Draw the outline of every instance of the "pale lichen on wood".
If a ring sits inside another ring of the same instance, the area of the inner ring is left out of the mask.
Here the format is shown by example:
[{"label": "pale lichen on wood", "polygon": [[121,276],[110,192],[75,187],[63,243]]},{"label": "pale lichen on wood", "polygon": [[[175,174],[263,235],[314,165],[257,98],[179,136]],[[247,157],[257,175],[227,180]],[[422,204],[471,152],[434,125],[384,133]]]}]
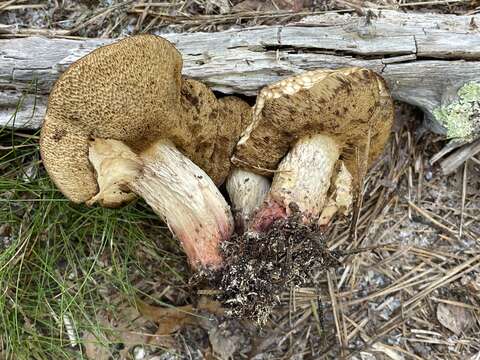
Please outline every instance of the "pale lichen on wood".
[{"label": "pale lichen on wood", "polygon": [[470,141],[480,136],[480,82],[472,82],[465,83],[458,91],[458,98],[450,103],[434,109],[433,114],[436,120],[440,122],[446,129],[448,138]]}]

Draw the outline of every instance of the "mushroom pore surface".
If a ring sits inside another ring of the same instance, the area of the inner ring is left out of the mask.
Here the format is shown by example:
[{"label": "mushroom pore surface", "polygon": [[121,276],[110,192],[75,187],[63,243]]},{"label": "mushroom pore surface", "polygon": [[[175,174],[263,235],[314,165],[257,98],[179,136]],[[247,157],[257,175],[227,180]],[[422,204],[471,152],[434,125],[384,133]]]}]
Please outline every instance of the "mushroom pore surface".
[{"label": "mushroom pore surface", "polygon": [[246,103],[236,97],[228,97],[218,100],[209,88],[198,81],[181,78],[182,60],[180,53],[165,39],[152,35],[139,35],[99,48],[71,65],[54,85],[49,98],[48,107],[41,134],[40,145],[43,162],[51,178],[66,197],[75,202],[92,204],[96,202],[106,207],[118,207],[132,200],[138,195],[143,197],[179,238],[193,266],[218,266],[222,262],[217,245],[233,231],[232,218],[228,206],[216,187],[223,182],[230,170],[230,158],[234,147],[251,116],[251,109]]}]

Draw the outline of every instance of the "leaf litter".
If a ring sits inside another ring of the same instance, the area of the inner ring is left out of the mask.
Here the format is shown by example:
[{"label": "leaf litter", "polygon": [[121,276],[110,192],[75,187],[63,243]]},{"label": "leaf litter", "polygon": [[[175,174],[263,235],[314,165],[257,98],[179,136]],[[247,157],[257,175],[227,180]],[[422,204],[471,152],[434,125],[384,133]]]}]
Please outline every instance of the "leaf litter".
[{"label": "leaf litter", "polygon": [[[442,177],[437,167],[432,167],[428,160],[442,142],[433,135],[423,139],[407,120],[397,127],[381,161],[369,174],[365,184],[363,205],[360,211],[357,232],[354,237],[346,221],[339,221],[323,235],[329,250],[341,249],[348,250],[356,247],[392,243],[381,250],[342,259],[341,266],[329,272],[332,276],[329,293],[324,271],[309,274],[315,285],[288,289],[277,295],[277,307],[270,312],[263,337],[246,324],[238,324],[237,328],[246,328],[257,340],[250,345],[255,358],[289,358],[298,353],[310,357],[336,358],[349,356],[353,359],[378,358],[372,354],[387,348],[391,358],[403,353],[408,358],[431,358],[472,359],[479,355],[480,275],[478,259],[480,231],[479,225],[480,161],[477,156],[469,160],[464,197],[466,206],[461,206],[461,181],[458,176]],[[206,21],[198,12],[188,18],[169,16],[187,6],[206,3],[202,1],[178,1],[165,8],[149,7],[149,2],[116,7],[116,1],[87,1],[82,2],[62,1],[59,7],[44,6],[31,17],[28,5],[42,3],[34,0],[27,2],[20,1],[17,9],[3,9],[4,22],[17,25],[7,37],[29,34],[43,34],[46,27],[62,36],[118,36],[145,31],[220,30],[224,26],[238,26],[231,15],[219,14]],[[135,332],[126,328],[144,329],[136,320],[119,311],[124,327],[117,326],[126,344],[143,344],[156,333],[154,328]],[[198,327],[187,322],[174,332],[174,341],[186,345],[179,351],[190,355],[198,350],[190,340]],[[317,10],[356,9],[357,1],[341,1],[339,8],[332,2]],[[449,2],[426,2],[428,7],[442,6],[449,12],[456,11]],[[142,280],[132,279],[140,287],[168,287],[168,281],[161,279],[156,286],[143,284]],[[242,26],[254,24],[260,17],[253,13],[245,16]],[[98,322],[109,328],[115,327],[106,315],[98,314]],[[286,18],[284,13],[263,14],[270,22]],[[0,241],[10,241],[12,231],[2,231]],[[83,331],[87,344],[99,336]],[[161,290],[153,293],[158,299],[169,300]],[[460,2],[456,12],[464,12],[465,2]],[[148,275],[158,280],[157,274],[153,271]],[[452,306],[462,309],[460,317]],[[166,344],[166,347],[178,348],[178,344]],[[77,8],[77,2],[89,8]],[[112,352],[126,351],[113,347]],[[456,322],[464,316],[470,320]],[[390,1],[377,1],[382,6]],[[231,354],[231,350],[222,350],[224,354]],[[408,6],[408,0],[399,5]]]}]

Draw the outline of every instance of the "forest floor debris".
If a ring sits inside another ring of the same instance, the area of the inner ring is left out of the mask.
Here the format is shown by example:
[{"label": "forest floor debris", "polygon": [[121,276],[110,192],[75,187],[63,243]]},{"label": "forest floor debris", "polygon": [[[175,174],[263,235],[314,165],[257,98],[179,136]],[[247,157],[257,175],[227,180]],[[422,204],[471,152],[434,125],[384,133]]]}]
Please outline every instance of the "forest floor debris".
[{"label": "forest floor debris", "polygon": [[[91,358],[107,352],[120,360],[142,355],[144,359],[205,358],[222,357],[266,359],[272,357],[290,359],[295,353],[298,358],[357,359],[423,359],[438,358],[467,359],[479,353],[480,313],[480,167],[478,159],[472,159],[455,175],[444,177],[438,164],[430,165],[429,160],[445,143],[435,136],[418,132],[420,114],[411,107],[397,106],[397,122],[392,138],[381,159],[364,179],[363,194],[352,219],[337,219],[324,235],[325,247],[317,250],[340,254],[335,267],[312,272],[309,281],[316,286],[285,286],[262,328],[251,321],[234,319],[215,308],[198,305],[203,293],[189,282],[190,274],[181,251],[142,200],[116,211],[72,205],[57,191],[40,165],[36,135],[2,130],[0,163],[3,173],[0,179],[0,217],[3,250],[0,254],[0,282],[4,295],[0,300],[1,345],[4,352],[21,354],[34,353],[41,358]],[[138,308],[137,298],[151,310],[158,308],[157,313],[173,312],[176,320],[169,323]],[[180,321],[177,316],[191,309],[193,313]],[[203,294],[213,302],[214,297],[205,290]]]},{"label": "forest floor debris", "polygon": [[[38,134],[0,128],[0,359],[15,353],[16,358],[99,359],[108,355],[116,359],[212,359],[216,358],[289,359],[325,358],[330,359],[476,359],[480,352],[480,156],[473,157],[451,176],[443,176],[438,164],[431,165],[429,159],[445,145],[444,139],[418,131],[421,114],[410,107],[399,105],[395,130],[382,158],[365,178],[362,196],[351,219],[337,219],[324,235],[325,250],[341,255],[339,266],[311,273],[311,280],[315,287],[303,286],[289,287],[281,293],[264,326],[260,328],[252,322],[232,319],[214,307],[203,307],[199,302],[202,298],[189,282],[190,274],[183,254],[164,226],[141,200],[116,211],[72,205],[54,187],[42,167],[38,151]],[[177,0],[172,2],[101,0],[70,1],[10,0],[0,2],[0,36],[54,35],[64,37],[118,37],[144,32],[216,31],[237,27],[287,23],[318,12],[364,12],[371,8],[386,8],[466,14],[479,13],[479,2],[458,0],[416,1],[277,1],[255,8],[256,2],[234,1]],[[173,309],[174,319],[183,308],[186,321],[166,322],[158,314],[170,313],[164,309]],[[138,298],[155,314],[139,311]]]}]

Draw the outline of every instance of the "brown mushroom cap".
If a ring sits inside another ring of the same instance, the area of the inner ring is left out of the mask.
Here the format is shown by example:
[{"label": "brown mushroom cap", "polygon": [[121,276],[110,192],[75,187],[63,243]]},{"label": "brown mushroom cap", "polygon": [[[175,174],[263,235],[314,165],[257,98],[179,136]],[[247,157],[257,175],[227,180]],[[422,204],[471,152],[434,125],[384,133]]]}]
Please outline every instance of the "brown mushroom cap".
[{"label": "brown mushroom cap", "polygon": [[[217,134],[223,131],[219,122],[220,106],[212,92],[201,83],[191,80],[181,80],[182,59],[180,54],[171,43],[160,37],[152,35],[141,35],[128,38],[107,46],[101,47],[74,63],[57,81],[51,92],[40,140],[42,158],[49,175],[62,192],[73,202],[85,202],[94,196],[98,190],[95,173],[88,159],[89,140],[96,138],[106,138],[123,141],[135,152],[143,151],[155,141],[161,138],[168,138],[187,156],[206,171],[217,184],[223,182],[226,175],[222,165],[212,162],[218,145]],[[236,115],[231,121],[240,121],[241,117]],[[231,151],[224,156],[230,157]]]},{"label": "brown mushroom cap", "polygon": [[388,138],[393,120],[393,103],[384,80],[372,70],[357,68],[347,68],[336,70],[319,70],[307,72],[281,81],[266,87],[260,92],[254,111],[254,118],[237,145],[232,161],[236,165],[249,168],[255,172],[268,173],[261,169],[274,170],[296,140],[309,135],[324,134],[334,138],[343,150],[340,157],[355,178],[358,169],[355,152],[358,148],[360,157],[365,154],[368,146],[369,164],[380,155]]},{"label": "brown mushroom cap", "polygon": [[252,115],[252,109],[245,101],[233,96],[225,97],[217,100],[215,96],[207,86],[194,80],[185,80],[182,89],[183,110],[189,120],[185,122],[188,132],[195,137],[195,141],[185,137],[174,140],[175,144],[197,165],[205,171],[212,179],[215,184],[219,185],[223,183],[230,171],[231,163],[230,159],[236,144],[239,140],[242,133],[251,121]]},{"label": "brown mushroom cap", "polygon": [[223,183],[229,174],[231,169],[231,157],[238,142],[242,134],[251,121],[252,117],[252,108],[245,101],[233,96],[229,96],[219,99],[218,103],[219,105],[218,127],[215,145],[215,149],[210,160],[210,167],[204,167],[210,170],[205,172],[219,175],[217,179],[212,178],[216,184]]}]

